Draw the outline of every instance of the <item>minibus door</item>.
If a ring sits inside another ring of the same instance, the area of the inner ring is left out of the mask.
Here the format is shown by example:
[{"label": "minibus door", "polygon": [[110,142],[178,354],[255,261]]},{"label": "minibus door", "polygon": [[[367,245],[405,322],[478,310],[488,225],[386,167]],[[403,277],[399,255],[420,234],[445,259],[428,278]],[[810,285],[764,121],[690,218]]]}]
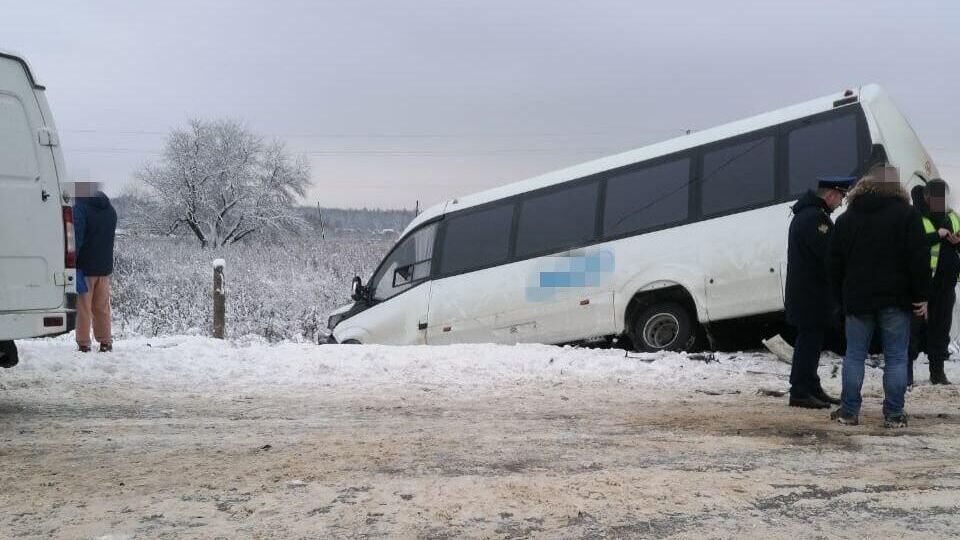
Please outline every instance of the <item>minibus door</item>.
[{"label": "minibus door", "polygon": [[[708,316],[713,321],[781,311],[783,307],[783,292],[781,280],[781,270],[789,220],[781,205],[751,211],[749,217],[741,215],[713,220],[710,227],[703,231],[703,239],[699,253],[705,272],[705,285]],[[730,239],[738,239],[732,244]]]},{"label": "minibus door", "polygon": [[374,343],[394,345],[415,345],[426,344],[426,329],[427,313],[431,282],[427,281],[367,309],[361,314],[363,321],[363,327],[369,334],[369,339]]},{"label": "minibus door", "polygon": [[388,254],[371,279],[369,293],[374,304],[362,314],[365,329],[373,343],[394,344],[425,344],[428,307],[432,284],[430,278],[432,263],[432,253],[436,228],[436,223],[423,226],[400,241]]},{"label": "minibus door", "polygon": [[720,320],[782,310],[783,300],[778,263],[756,265],[745,265],[736,268],[737,272],[716,273],[707,278],[706,289],[708,313],[711,320]]}]

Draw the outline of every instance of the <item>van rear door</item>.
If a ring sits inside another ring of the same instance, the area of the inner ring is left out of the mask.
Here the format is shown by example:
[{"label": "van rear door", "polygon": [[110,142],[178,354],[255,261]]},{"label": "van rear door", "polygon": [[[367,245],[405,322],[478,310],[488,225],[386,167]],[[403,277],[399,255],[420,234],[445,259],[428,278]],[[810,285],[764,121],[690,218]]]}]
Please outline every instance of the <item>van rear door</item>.
[{"label": "van rear door", "polygon": [[64,268],[64,238],[60,191],[52,146],[56,144],[55,131],[47,128],[37,92],[23,62],[15,57],[0,54],[0,312],[59,308],[63,305],[66,279]]}]

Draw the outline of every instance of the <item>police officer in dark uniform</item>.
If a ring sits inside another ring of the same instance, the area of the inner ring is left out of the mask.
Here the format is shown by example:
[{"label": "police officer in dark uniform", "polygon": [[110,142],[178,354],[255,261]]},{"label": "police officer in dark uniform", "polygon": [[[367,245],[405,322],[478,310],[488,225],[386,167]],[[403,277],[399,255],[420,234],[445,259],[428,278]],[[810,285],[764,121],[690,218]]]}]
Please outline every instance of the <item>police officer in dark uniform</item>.
[{"label": "police officer in dark uniform", "polygon": [[829,408],[831,404],[839,404],[839,400],[826,394],[821,385],[817,371],[826,333],[835,318],[835,304],[828,278],[826,256],[833,223],[829,215],[840,206],[855,178],[849,177],[826,177],[818,179],[818,188],[807,192],[792,207],[794,217],[789,228],[788,249],[788,264],[786,281],[785,302],[787,322],[797,328],[790,380],[791,384],[789,406],[822,409]]},{"label": "police officer in dark uniform", "polygon": [[947,198],[949,191],[948,185],[941,179],[933,179],[927,183],[923,190],[923,204],[915,200],[915,205],[922,213],[925,232],[930,246],[930,266],[932,277],[927,320],[914,319],[912,325],[908,369],[908,385],[913,385],[913,363],[921,351],[926,352],[929,362],[930,380],[932,384],[950,384],[944,371],[944,363],[949,357],[948,349],[955,297],[955,289],[960,273],[960,255],[958,251],[960,227],[960,217],[948,207]]}]

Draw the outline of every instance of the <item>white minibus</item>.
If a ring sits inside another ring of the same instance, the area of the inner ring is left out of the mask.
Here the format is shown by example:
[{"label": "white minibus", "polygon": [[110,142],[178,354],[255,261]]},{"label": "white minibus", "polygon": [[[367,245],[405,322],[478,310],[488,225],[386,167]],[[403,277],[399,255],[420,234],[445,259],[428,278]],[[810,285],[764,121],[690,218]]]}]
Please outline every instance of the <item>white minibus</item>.
[{"label": "white minibus", "polygon": [[444,344],[459,342],[567,343],[598,338],[627,338],[637,351],[689,350],[700,343],[714,345],[731,322],[747,328],[783,318],[787,234],[793,202],[822,176],[854,175],[881,158],[896,166],[907,189],[939,174],[911,126],[881,87],[867,85],[760,115],[439,204],[416,216],[366,284],[354,278],[352,302],[330,315],[331,343]]},{"label": "white minibus", "polygon": [[26,61],[16,54],[0,51],[0,367],[11,367],[18,362],[17,349],[13,340],[67,332],[73,328],[73,310],[67,307],[67,294],[75,294],[75,253],[73,235],[72,212],[61,186],[65,169],[56,129],[42,86],[37,83]]}]

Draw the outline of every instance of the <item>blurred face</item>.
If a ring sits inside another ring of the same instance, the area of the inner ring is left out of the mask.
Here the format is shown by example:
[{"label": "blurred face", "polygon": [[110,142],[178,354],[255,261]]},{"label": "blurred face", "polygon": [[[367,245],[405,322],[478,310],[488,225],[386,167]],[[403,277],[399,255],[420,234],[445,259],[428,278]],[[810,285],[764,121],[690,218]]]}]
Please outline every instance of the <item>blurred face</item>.
[{"label": "blurred face", "polygon": [[885,166],[876,171],[877,179],[882,182],[889,183],[900,183],[900,176],[897,168],[890,166]]},{"label": "blurred face", "polygon": [[940,213],[945,212],[947,207],[946,202],[946,196],[930,196],[926,198],[929,207],[931,211]]},{"label": "blurred face", "polygon": [[74,197],[78,198],[93,197],[100,189],[100,184],[96,182],[76,182],[74,185]]},{"label": "blurred face", "polygon": [[949,192],[944,184],[939,184],[935,183],[928,186],[928,190],[925,196],[926,203],[932,212],[937,212],[939,213],[946,212],[948,208],[947,199]]}]

